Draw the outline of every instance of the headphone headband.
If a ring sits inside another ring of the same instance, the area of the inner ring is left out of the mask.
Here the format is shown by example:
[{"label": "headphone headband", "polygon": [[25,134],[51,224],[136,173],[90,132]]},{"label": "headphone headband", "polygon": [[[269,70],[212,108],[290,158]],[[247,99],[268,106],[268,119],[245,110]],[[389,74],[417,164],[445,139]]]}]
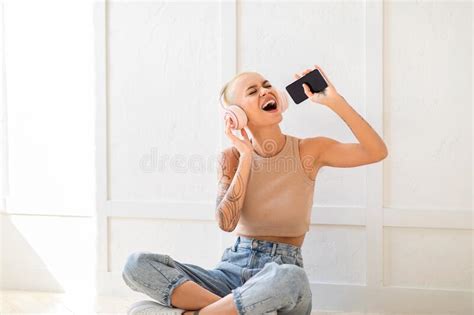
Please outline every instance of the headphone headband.
[{"label": "headphone headband", "polygon": [[224,99],[223,96],[224,98],[224,94],[222,94],[219,98],[219,102],[221,107],[224,109],[226,108],[223,106],[223,102],[227,104]]}]

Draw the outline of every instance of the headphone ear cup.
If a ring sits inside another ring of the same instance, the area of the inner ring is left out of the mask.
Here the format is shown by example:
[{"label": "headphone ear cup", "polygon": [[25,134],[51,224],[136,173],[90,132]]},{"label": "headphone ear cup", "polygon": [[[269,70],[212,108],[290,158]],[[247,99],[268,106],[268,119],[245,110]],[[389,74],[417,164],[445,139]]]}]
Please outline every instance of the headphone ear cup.
[{"label": "headphone ear cup", "polygon": [[288,108],[288,97],[285,91],[278,89],[277,92],[279,99],[280,105],[281,103],[282,113],[286,111]]},{"label": "headphone ear cup", "polygon": [[224,120],[228,115],[230,119],[232,126],[231,128],[235,130],[240,130],[246,126],[248,121],[248,118],[244,110],[240,107],[236,105],[229,105],[224,111],[224,115],[223,113]]}]

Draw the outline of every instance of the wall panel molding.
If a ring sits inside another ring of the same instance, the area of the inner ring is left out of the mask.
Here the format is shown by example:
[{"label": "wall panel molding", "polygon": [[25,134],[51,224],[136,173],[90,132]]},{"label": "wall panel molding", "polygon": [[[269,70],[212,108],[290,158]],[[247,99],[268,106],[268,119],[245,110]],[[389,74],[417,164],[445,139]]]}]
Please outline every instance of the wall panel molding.
[{"label": "wall panel molding", "polygon": [[436,228],[445,229],[472,229],[472,222],[473,212],[460,210],[442,210],[434,209],[432,210],[428,209],[424,210],[416,209],[407,209],[383,208],[383,226],[402,227]]},{"label": "wall panel molding", "polygon": [[[470,291],[387,286],[383,286],[384,264],[383,258],[384,246],[384,227],[403,227],[449,229],[472,229],[472,212],[459,210],[401,209],[383,207],[383,162],[364,166],[366,170],[367,199],[364,207],[350,206],[313,206],[311,221],[311,225],[335,225],[364,226],[367,237],[366,285],[355,285],[343,283],[331,283],[311,282],[314,304],[320,309],[349,311],[360,310],[373,312],[382,310],[387,311],[414,312],[411,306],[416,305],[420,312],[443,311],[464,312],[470,303]],[[96,26],[97,94],[96,156],[97,168],[98,288],[100,293],[129,295],[134,293],[124,289],[120,273],[110,271],[109,219],[113,217],[214,221],[214,202],[178,202],[170,200],[110,200],[108,196],[107,117],[107,2],[96,3],[95,22]],[[375,1],[365,1],[365,79],[364,83],[366,118],[379,134],[383,135],[383,35],[383,2]],[[237,0],[220,1],[221,48],[221,83],[237,73]],[[221,233],[222,247],[234,238],[231,233]],[[218,151],[229,144],[226,137],[220,134]]]},{"label": "wall panel molding", "polygon": [[[119,216],[123,217],[130,216],[144,218],[167,219],[215,220],[214,213],[215,204],[211,202],[189,202],[145,201],[106,201],[104,205],[104,210],[107,216]],[[313,206],[311,220],[312,224],[330,224],[353,225],[366,225],[366,220],[365,215],[367,208],[360,207],[328,206]]]},{"label": "wall panel molding", "polygon": [[[382,71],[383,65],[383,2],[365,1],[365,80],[364,84],[366,116],[367,120],[380,136],[383,137],[383,107],[379,105],[383,103],[383,75]],[[370,294],[380,288],[383,280],[383,233],[382,222],[383,218],[380,210],[383,206],[383,162],[366,165],[367,177],[367,198],[366,202],[367,206],[367,245],[366,282],[369,289],[368,292],[367,307],[374,308],[373,302],[375,297]]]}]

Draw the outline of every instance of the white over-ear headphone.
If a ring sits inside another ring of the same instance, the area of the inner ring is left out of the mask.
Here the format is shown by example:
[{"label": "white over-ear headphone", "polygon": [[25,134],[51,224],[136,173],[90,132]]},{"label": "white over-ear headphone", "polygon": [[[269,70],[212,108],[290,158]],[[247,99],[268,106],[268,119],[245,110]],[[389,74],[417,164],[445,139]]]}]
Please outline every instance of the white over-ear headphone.
[{"label": "white over-ear headphone", "polygon": [[[223,115],[224,121],[228,117],[230,118],[232,126],[231,128],[235,130],[239,130],[243,128],[247,125],[248,118],[245,112],[239,105],[235,104],[227,104],[224,99],[223,94],[220,98],[220,104],[223,109]],[[277,100],[278,104],[280,104],[282,109],[282,113],[287,110],[288,106],[288,98],[285,92],[279,89],[275,89],[277,93]],[[223,104],[228,105],[225,108]]]}]

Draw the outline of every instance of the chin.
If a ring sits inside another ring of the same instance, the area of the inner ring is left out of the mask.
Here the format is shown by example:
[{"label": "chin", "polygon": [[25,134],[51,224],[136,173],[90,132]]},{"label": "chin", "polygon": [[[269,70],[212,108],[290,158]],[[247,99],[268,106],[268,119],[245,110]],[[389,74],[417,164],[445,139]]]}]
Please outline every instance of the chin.
[{"label": "chin", "polygon": [[279,116],[275,118],[268,121],[269,122],[264,125],[273,125],[278,124],[283,120],[283,116],[280,114],[281,115],[277,115]]},{"label": "chin", "polygon": [[282,121],[283,120],[283,116],[281,112],[279,112],[277,116],[279,117],[277,119],[278,123]]}]

